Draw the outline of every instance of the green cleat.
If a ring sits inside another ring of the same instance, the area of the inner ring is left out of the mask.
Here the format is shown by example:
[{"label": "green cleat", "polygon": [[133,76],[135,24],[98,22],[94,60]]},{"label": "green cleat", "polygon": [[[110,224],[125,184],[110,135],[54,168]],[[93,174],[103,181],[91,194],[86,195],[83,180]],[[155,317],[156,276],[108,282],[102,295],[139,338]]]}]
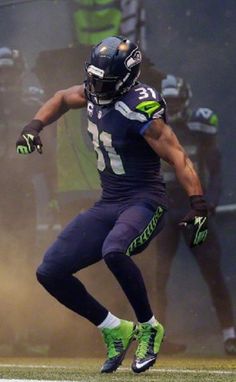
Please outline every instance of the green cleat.
[{"label": "green cleat", "polygon": [[161,344],[163,340],[164,334],[164,329],[162,325],[157,322],[154,326],[144,323],[139,325],[138,330],[137,338],[138,342],[138,345],[132,365],[132,369],[135,373],[139,373],[143,372],[153,366],[155,362],[160,349]]},{"label": "green cleat", "polygon": [[119,326],[112,329],[104,328],[102,332],[107,349],[107,358],[103,365],[101,369],[101,373],[111,373],[117,369],[121,364],[123,360],[131,342],[135,339],[136,327],[134,323],[126,320],[122,320]]}]

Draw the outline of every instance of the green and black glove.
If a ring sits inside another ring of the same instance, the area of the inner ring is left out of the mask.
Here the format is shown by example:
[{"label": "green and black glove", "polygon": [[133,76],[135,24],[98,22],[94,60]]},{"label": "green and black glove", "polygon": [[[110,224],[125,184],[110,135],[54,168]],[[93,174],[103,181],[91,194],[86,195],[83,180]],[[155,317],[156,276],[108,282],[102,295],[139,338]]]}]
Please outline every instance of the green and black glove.
[{"label": "green and black glove", "polygon": [[191,208],[189,212],[181,221],[179,225],[184,228],[186,237],[190,247],[194,247],[199,245],[203,243],[206,239],[208,231],[208,211],[207,204],[202,195],[196,195],[190,197],[190,204]]},{"label": "green and black glove", "polygon": [[43,147],[39,134],[42,129],[43,129],[43,125],[42,121],[35,119],[33,119],[29,124],[24,127],[19,138],[17,139],[16,146],[16,150],[18,154],[28,154],[32,153],[36,149],[38,153],[42,154],[42,145]]}]

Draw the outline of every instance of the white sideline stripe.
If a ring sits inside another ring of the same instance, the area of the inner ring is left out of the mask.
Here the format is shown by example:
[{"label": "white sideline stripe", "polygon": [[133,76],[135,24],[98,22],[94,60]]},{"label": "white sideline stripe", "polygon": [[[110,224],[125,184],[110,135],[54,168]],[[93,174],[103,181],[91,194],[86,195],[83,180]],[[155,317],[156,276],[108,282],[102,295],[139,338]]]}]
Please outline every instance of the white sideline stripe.
[{"label": "white sideline stripe", "polygon": [[[0,369],[1,367],[6,368],[11,368],[9,367],[17,368],[38,368],[59,369],[76,369],[79,367],[77,366],[64,366],[54,365],[56,366],[50,365],[45,365],[41,364],[37,365],[33,365],[25,364],[27,365],[21,364],[0,364]],[[0,381],[2,381],[1,378]]]},{"label": "white sideline stripe", "polygon": [[[63,380],[45,380],[41,379],[43,380],[29,379],[0,379],[0,382],[77,382],[79,381],[68,380],[69,381]],[[86,382],[85,380],[82,382]],[[81,379],[80,381],[81,382]]]},{"label": "white sideline stripe", "polygon": [[[236,375],[236,370],[222,370],[206,369],[202,370],[194,369],[188,369],[168,368],[157,368],[149,370],[152,372],[160,373],[164,373],[197,374],[205,374],[226,375]],[[13,364],[0,364],[0,367],[7,368],[27,368],[38,369],[42,368],[47,369],[78,369],[79,366],[64,366],[54,365],[56,366],[50,365],[33,365]],[[47,382],[77,382],[70,380],[71,381],[63,380],[65,381],[53,380],[44,380],[32,379],[34,380],[28,379],[12,379],[0,379],[0,382],[21,382],[25,381],[29,382],[31,381],[38,382],[42,381]],[[126,367],[122,367],[117,370],[120,371],[131,371],[131,369]]]},{"label": "white sideline stripe", "polygon": [[[156,369],[150,369],[151,372],[170,373],[178,373],[183,374],[187,373],[192,374],[200,374],[198,373],[205,374],[210,374],[223,375],[225,374],[236,375],[236,370],[234,371],[233,369],[232,371],[228,370],[215,370],[207,369],[203,370],[193,369],[185,369],[163,368],[160,368]],[[126,371],[130,371],[130,368],[121,368],[118,370]]]}]

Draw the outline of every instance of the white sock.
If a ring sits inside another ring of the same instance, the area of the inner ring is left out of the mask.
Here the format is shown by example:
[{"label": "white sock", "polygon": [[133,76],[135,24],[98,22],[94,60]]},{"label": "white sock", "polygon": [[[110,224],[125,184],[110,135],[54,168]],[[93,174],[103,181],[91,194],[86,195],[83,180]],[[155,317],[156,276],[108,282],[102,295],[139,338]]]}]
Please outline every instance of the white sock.
[{"label": "white sock", "polygon": [[157,321],[155,317],[153,316],[152,315],[151,319],[146,322],[143,323],[148,324],[149,324],[153,326],[157,324]]},{"label": "white sock", "polygon": [[234,327],[228,327],[230,328],[226,328],[222,330],[223,338],[224,342],[230,338],[235,338],[236,336],[235,330]]},{"label": "white sock", "polygon": [[112,314],[109,311],[107,316],[101,324],[97,326],[100,329],[108,328],[111,329],[116,327],[120,325],[120,319]]}]

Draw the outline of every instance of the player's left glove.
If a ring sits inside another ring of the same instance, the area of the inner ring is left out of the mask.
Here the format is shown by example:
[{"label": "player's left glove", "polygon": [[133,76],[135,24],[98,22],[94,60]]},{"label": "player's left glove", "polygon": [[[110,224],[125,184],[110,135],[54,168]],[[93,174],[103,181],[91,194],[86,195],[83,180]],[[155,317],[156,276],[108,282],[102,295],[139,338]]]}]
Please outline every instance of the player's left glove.
[{"label": "player's left glove", "polygon": [[207,236],[208,230],[208,211],[207,204],[202,195],[196,195],[190,197],[190,204],[191,208],[189,212],[182,220],[179,224],[182,227],[186,230],[185,232],[187,236],[189,243],[190,247],[194,247],[204,242]]},{"label": "player's left glove", "polygon": [[43,124],[40,120],[34,119],[29,123],[29,124],[24,127],[19,138],[17,140],[16,145],[16,149],[17,153],[22,154],[28,154],[32,153],[35,149],[39,152],[38,153],[42,154],[42,145],[43,147],[39,134],[40,132],[43,128]]}]

